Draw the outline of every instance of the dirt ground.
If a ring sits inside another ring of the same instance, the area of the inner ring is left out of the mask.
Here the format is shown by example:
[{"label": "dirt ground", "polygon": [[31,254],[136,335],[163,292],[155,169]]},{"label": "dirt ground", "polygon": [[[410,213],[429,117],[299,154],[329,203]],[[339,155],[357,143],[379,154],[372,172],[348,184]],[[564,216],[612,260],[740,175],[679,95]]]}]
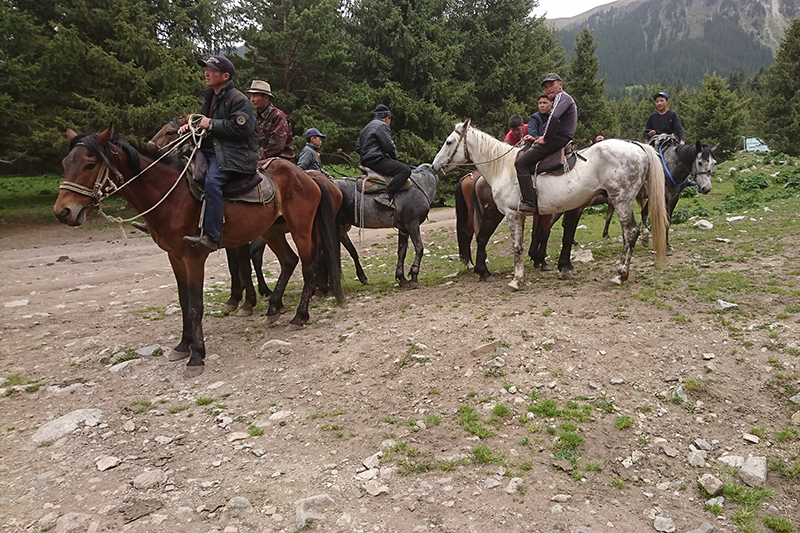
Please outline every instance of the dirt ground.
[{"label": "dirt ground", "polygon": [[[737,473],[716,460],[723,455],[768,456],[771,467],[765,486],[774,494],[756,508],[755,531],[767,531],[759,516],[777,512],[800,525],[799,478],[782,475],[771,466],[797,458],[798,440],[776,438],[796,410],[785,391],[798,386],[798,357],[784,347],[798,341],[798,322],[773,318],[799,298],[759,291],[742,291],[736,322],[742,333],[733,338],[729,321],[695,291],[648,294],[657,276],[650,253],[636,250],[630,282],[618,289],[604,286],[614,267],[609,257],[579,268],[579,282],[561,281],[556,272],[535,272],[527,265],[528,285],[518,293],[506,292],[504,279],[482,284],[456,261],[442,283],[415,290],[350,292],[346,309],[325,300],[311,309],[312,322],[301,331],[287,332],[290,313],[269,325],[262,310],[249,318],[207,316],[204,323],[208,356],[204,375],[184,382],[183,363],[169,363],[161,351],[114,367],[100,362],[122,350],[177,345],[181,313],[161,313],[177,304],[176,285],[166,257],[148,238],[114,228],[101,230],[9,223],[0,226],[0,381],[16,375],[24,383],[0,396],[0,531],[262,532],[327,531],[356,532],[438,532],[560,531],[653,532],[655,517],[669,518],[682,533],[708,522],[721,532],[738,530],[732,518],[742,506],[727,500],[719,516],[705,510],[696,479],[707,472],[731,483]],[[679,249],[669,262],[698,269],[776,269],[798,263],[797,247],[784,247],[779,255],[719,267]],[[365,230],[360,243],[355,230],[353,236],[370,273],[394,271],[388,230]],[[53,440],[36,442],[37,429],[78,409],[102,410],[100,420]],[[455,242],[453,210],[442,209],[423,228],[428,254],[438,254],[431,240]],[[214,253],[207,262],[206,287],[227,287],[228,277],[224,253]],[[584,413],[584,417],[527,412],[548,400]],[[570,461],[557,454],[564,430],[583,437]],[[712,445],[705,465],[693,466],[687,461],[697,438]],[[463,420],[472,411],[492,436],[476,437]],[[679,384],[689,397],[686,403],[671,400]],[[755,428],[762,435],[757,444],[742,439]],[[781,349],[763,348],[775,338],[779,334]],[[383,456],[370,463],[383,444]]]}]

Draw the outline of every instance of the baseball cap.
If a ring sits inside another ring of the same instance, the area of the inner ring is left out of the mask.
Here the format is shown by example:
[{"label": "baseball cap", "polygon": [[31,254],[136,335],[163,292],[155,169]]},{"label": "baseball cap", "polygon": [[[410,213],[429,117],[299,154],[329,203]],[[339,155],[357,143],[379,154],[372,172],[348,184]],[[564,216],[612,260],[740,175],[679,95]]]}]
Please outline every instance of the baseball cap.
[{"label": "baseball cap", "polygon": [[201,66],[210,68],[219,71],[227,73],[232,77],[235,75],[235,68],[231,61],[223,56],[218,55],[214,55],[205,60],[198,60],[198,64]]},{"label": "baseball cap", "polygon": [[654,99],[658,98],[659,96],[663,97],[668,100],[669,100],[669,97],[667,93],[665,92],[659,92],[654,95]]},{"label": "baseball cap", "polygon": [[548,73],[544,79],[543,78],[542,84],[543,86],[546,82],[553,81],[562,81],[562,79],[558,74],[554,73]]},{"label": "baseball cap", "polygon": [[315,136],[323,138],[327,137],[316,128],[310,128],[306,130],[305,134],[305,138],[308,139]]}]

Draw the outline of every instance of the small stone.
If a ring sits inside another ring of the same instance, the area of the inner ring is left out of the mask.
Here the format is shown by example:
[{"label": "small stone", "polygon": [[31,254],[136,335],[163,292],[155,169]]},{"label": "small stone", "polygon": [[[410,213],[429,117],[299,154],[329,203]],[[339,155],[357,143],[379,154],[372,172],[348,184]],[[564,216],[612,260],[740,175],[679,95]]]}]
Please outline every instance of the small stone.
[{"label": "small stone", "polygon": [[695,445],[700,449],[706,451],[711,451],[713,446],[703,439],[699,438],[695,440]]},{"label": "small stone", "polygon": [[498,346],[502,343],[499,339],[472,349],[471,356],[479,358],[489,354]]},{"label": "small stone", "polygon": [[740,456],[723,456],[718,458],[718,461],[728,465],[734,468],[741,468],[744,463],[744,457]]},{"label": "small stone", "polygon": [[677,449],[667,445],[664,445],[662,449],[663,453],[670,457],[676,457],[679,455],[679,451]]},{"label": "small stone", "polygon": [[153,470],[151,471],[147,471],[140,474],[134,478],[133,483],[134,488],[141,490],[145,490],[157,487],[167,482],[167,477],[166,473],[160,470]]},{"label": "small stone", "polygon": [[261,448],[253,448],[252,450],[251,448],[251,453],[257,457],[263,457],[266,453],[265,449]]},{"label": "small stone", "polygon": [[716,357],[714,353],[703,353],[702,355],[704,360],[711,360],[715,358]]},{"label": "small stone", "polygon": [[676,382],[680,380],[679,376],[675,375],[669,375],[671,376],[667,376],[665,379],[666,382]]},{"label": "small stone", "polygon": [[249,509],[251,506],[251,504],[247,498],[240,496],[234,496],[226,503],[226,508],[232,510],[240,510]]},{"label": "small stone", "polygon": [[747,442],[755,444],[759,444],[760,440],[758,436],[747,433],[746,433],[744,434],[743,435],[743,439]]},{"label": "small stone", "polygon": [[797,426],[800,426],[800,411],[797,411],[792,415],[791,420],[792,423]]},{"label": "small stone", "polygon": [[767,474],[767,459],[763,456],[749,456],[739,471],[739,477],[748,485],[752,487],[763,487],[765,483]]},{"label": "small stone", "polygon": [[117,466],[121,463],[121,459],[113,456],[106,456],[99,459],[96,463],[97,469],[100,471],[104,471],[108,470]]},{"label": "small stone", "polygon": [[135,423],[131,420],[127,420],[123,425],[123,430],[126,432],[131,432],[135,431]]},{"label": "small stone", "polygon": [[714,529],[713,525],[707,522],[703,522],[697,529],[692,530],[686,533],[713,533]]},{"label": "small stone", "polygon": [[564,512],[564,507],[559,504],[557,504],[551,507],[551,514],[560,514]]},{"label": "small stone", "polygon": [[687,402],[688,401],[688,397],[684,389],[683,390],[683,386],[681,383],[673,392],[673,398],[675,398],[679,399],[683,402]]},{"label": "small stone", "polygon": [[160,354],[164,352],[164,348],[157,344],[156,344],[140,348],[136,350],[136,354],[143,356],[152,356],[155,352]]},{"label": "small stone", "polygon": [[362,463],[366,469],[373,469],[378,467],[380,463],[380,460],[383,454],[380,451],[365,459]]},{"label": "small stone", "polygon": [[566,472],[571,472],[574,468],[574,466],[569,461],[563,460],[558,460],[553,462],[553,466],[562,470]]},{"label": "small stone", "polygon": [[738,309],[738,304],[733,303],[722,300],[716,300],[714,309],[717,310],[725,311],[734,309]]},{"label": "small stone", "polygon": [[496,478],[492,477],[488,478],[484,481],[484,487],[488,489],[496,488],[497,487],[501,485],[501,484]]},{"label": "small stone", "polygon": [[173,440],[171,437],[163,436],[156,436],[154,439],[156,442],[162,445],[167,445],[173,442]]},{"label": "small stone", "polygon": [[241,440],[244,440],[250,437],[250,434],[246,432],[238,431],[240,432],[234,432],[229,435],[228,434],[227,441],[230,443]]},{"label": "small stone", "polygon": [[703,488],[710,496],[716,496],[721,493],[724,487],[724,483],[716,477],[710,473],[706,473],[698,479],[698,482]]},{"label": "small stone", "polygon": [[388,486],[380,484],[380,483],[376,478],[367,482],[363,487],[366,492],[372,496],[377,496],[383,493],[388,493],[389,489]]},{"label": "small stone", "polygon": [[269,416],[269,420],[272,421],[281,421],[291,417],[292,413],[289,411],[278,411]]},{"label": "small stone", "polygon": [[696,228],[700,229],[707,230],[713,229],[714,225],[711,222],[704,219],[699,219],[701,220],[696,221],[693,226]]},{"label": "small stone", "polygon": [[96,428],[103,416],[101,409],[86,408],[88,409],[78,409],[49,422],[41,426],[31,438],[35,444],[39,444],[50,441],[53,442],[61,438],[70,434],[83,425]]},{"label": "small stone", "polygon": [[616,385],[624,384],[625,383],[624,379],[620,378],[612,378],[609,380],[611,384]]},{"label": "small stone", "polygon": [[596,390],[600,389],[600,385],[597,383],[593,381],[589,381],[588,384],[588,386],[592,389]]},{"label": "small stone", "polygon": [[697,451],[691,451],[688,456],[688,461],[691,466],[697,467],[701,467],[705,466],[705,452]]},{"label": "small stone", "polygon": [[714,506],[718,505],[721,506],[724,504],[725,500],[726,499],[722,496],[717,496],[719,497],[712,498],[706,501],[704,505],[710,506]]},{"label": "small stone", "polygon": [[790,401],[796,404],[800,405],[800,393],[797,394],[789,398]]},{"label": "small stone", "polygon": [[655,518],[653,526],[657,531],[664,533],[672,533],[676,531],[676,528],[672,520],[667,517],[659,516]]},{"label": "small stone", "polygon": [[560,502],[558,503],[563,503],[571,499],[571,495],[567,494],[557,494],[551,498],[551,501]]}]

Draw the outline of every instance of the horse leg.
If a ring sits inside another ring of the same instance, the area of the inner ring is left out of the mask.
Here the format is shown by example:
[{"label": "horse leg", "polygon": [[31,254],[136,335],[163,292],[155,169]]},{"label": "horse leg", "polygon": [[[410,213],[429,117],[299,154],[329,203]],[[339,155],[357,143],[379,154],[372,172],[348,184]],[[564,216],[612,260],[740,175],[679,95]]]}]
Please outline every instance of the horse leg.
[{"label": "horse leg", "polygon": [[613,205],[610,203],[608,203],[607,213],[606,213],[604,229],[603,230],[602,236],[607,239],[609,238],[609,228],[615,211]]},{"label": "horse leg", "polygon": [[534,267],[538,268],[542,271],[549,271],[553,269],[546,263],[547,247],[553,215],[536,215],[534,218],[534,224],[532,232],[532,238],[531,245],[529,249],[529,256],[534,262]]},{"label": "horse leg", "polygon": [[561,274],[561,279],[571,279],[575,277],[577,271],[571,262],[571,252],[577,227],[584,208],[578,208],[564,213],[562,223],[563,230],[562,243],[562,247],[558,263],[558,269]]},{"label": "horse leg", "polygon": [[284,310],[283,297],[287,283],[297,265],[299,259],[287,242],[285,236],[283,229],[277,229],[273,227],[263,236],[268,246],[276,256],[280,264],[280,273],[274,289],[269,299],[269,305],[267,313],[268,321],[271,323],[276,321]]},{"label": "horse leg", "polygon": [[418,275],[420,270],[421,262],[424,252],[424,246],[421,237],[420,229],[418,225],[411,226],[407,224],[406,228],[409,232],[410,237],[415,249],[415,257],[409,272],[410,282],[410,286],[413,290],[419,287],[418,280]]},{"label": "horse leg", "polygon": [[673,255],[673,250],[669,243],[668,239],[669,227],[671,226],[671,222],[672,214],[677,204],[678,200],[680,196],[680,193],[676,193],[674,196],[669,198],[669,202],[667,203],[668,221],[669,223],[666,227],[665,234],[666,232],[666,255],[669,256]]},{"label": "horse leg", "polygon": [[455,203],[457,240],[460,260],[469,269],[473,266],[471,254],[471,244],[474,234],[473,219],[472,212],[473,206],[472,202],[467,200],[467,196],[464,192],[464,188],[470,189],[469,198],[473,197],[471,193],[473,188],[471,183],[465,183],[467,180],[472,181],[471,175],[467,175],[461,179],[457,185],[455,192]]},{"label": "horse leg", "polygon": [[361,265],[357,251],[350,238],[348,233],[350,225],[340,228],[340,241],[347,251],[353,260],[359,281],[363,284],[368,284],[368,279]]},{"label": "horse leg", "polygon": [[192,378],[204,373],[204,361],[206,352],[202,327],[203,309],[203,292],[204,268],[207,252],[194,252],[182,259],[185,266],[189,325],[191,333],[190,356],[183,378]]},{"label": "horse leg", "polygon": [[182,331],[181,340],[178,345],[174,348],[168,357],[168,361],[176,361],[184,359],[190,356],[190,348],[192,341],[192,333],[191,324],[189,316],[189,306],[188,285],[186,279],[185,267],[180,259],[168,253],[168,255],[178,286],[179,302],[182,314]]},{"label": "horse leg", "polygon": [[228,313],[235,311],[241,301],[244,288],[241,282],[240,272],[241,268],[239,261],[237,249],[227,248],[225,250],[227,258],[228,266],[231,279],[231,289],[229,299],[225,302],[224,307],[225,312]]},{"label": "horse leg", "polygon": [[239,278],[240,285],[244,287],[245,297],[244,303],[235,316],[242,317],[251,316],[256,303],[256,292],[252,280],[252,273],[250,263],[250,243],[235,248],[239,270],[237,274]]},{"label": "horse leg", "polygon": [[288,330],[294,330],[299,329],[309,321],[310,317],[308,310],[315,287],[318,270],[318,261],[322,252],[318,252],[319,247],[314,245],[312,236],[314,232],[308,227],[309,232],[305,233],[292,234],[295,244],[300,255],[301,267],[304,282],[299,302],[296,313],[288,325]]},{"label": "horse leg", "polygon": [[523,250],[523,239],[525,215],[516,211],[509,211],[506,216],[510,231],[514,256],[514,273],[512,281],[508,284],[507,288],[512,291],[518,290],[525,285],[524,273]]},{"label": "horse leg", "polygon": [[644,247],[650,247],[650,232],[648,228],[648,203],[645,202],[641,209],[641,245]]},{"label": "horse leg", "polygon": [[490,239],[505,216],[495,208],[488,207],[485,210],[481,219],[479,230],[476,236],[476,259],[474,272],[479,275],[481,281],[489,280],[491,277],[487,264],[487,258],[486,247]]},{"label": "horse leg", "polygon": [[250,243],[250,259],[258,281],[258,292],[261,296],[266,297],[270,296],[272,292],[269,288],[263,274],[263,254],[266,247],[266,242],[260,237]]},{"label": "horse leg", "polygon": [[399,231],[398,234],[398,243],[397,254],[398,258],[396,266],[395,278],[399,283],[400,287],[405,288],[411,288],[404,274],[404,263],[407,251],[409,234]]},{"label": "horse leg", "polygon": [[630,262],[634,248],[640,232],[639,228],[636,223],[631,204],[627,204],[617,208],[617,215],[622,229],[623,239],[623,250],[621,252],[616,274],[610,280],[610,284],[619,285],[628,279]]}]

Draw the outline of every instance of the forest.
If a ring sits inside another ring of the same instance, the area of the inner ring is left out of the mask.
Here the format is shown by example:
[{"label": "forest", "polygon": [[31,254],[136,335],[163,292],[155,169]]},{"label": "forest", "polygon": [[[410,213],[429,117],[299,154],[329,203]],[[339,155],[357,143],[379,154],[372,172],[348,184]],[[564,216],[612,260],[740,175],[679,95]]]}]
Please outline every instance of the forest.
[{"label": "forest", "polygon": [[479,128],[499,137],[506,133],[509,115],[517,113],[526,117],[535,110],[543,76],[554,71],[563,76],[565,89],[576,99],[580,120],[575,143],[582,147],[597,135],[640,139],[647,116],[654,111],[653,94],[664,89],[670,94],[670,105],[683,119],[688,141],[722,142],[723,155],[740,147],[742,135],[763,137],[775,150],[797,155],[795,140],[800,132],[800,21],[795,20],[786,32],[774,65],[749,75],[743,65],[729,73],[710,64],[700,87],[679,79],[669,83],[642,84],[611,90],[600,75],[595,36],[586,28],[578,33],[569,54],[545,20],[531,15],[534,0],[304,0],[238,2],[210,0],[3,0],[0,16],[0,175],[60,172],[60,161],[66,152],[65,129],[100,130],[112,123],[120,137],[135,141],[146,140],[172,117],[199,110],[198,92],[204,88],[202,69],[196,61],[218,52],[229,56],[237,67],[234,83],[245,91],[253,78],[270,82],[275,105],[290,117],[298,151],[304,143],[302,132],[313,126],[325,133],[323,164],[357,162],[352,146],[377,103],[387,104],[393,112],[392,130],[402,160],[412,165],[431,160],[456,122],[470,117]]}]

